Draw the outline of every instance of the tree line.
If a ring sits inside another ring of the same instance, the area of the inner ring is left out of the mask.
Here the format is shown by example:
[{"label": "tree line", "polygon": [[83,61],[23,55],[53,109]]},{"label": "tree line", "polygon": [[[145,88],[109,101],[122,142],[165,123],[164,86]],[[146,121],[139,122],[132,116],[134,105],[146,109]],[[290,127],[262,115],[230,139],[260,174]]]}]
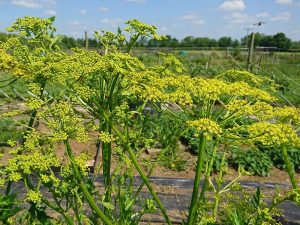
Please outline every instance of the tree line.
[{"label": "tree line", "polygon": [[[188,36],[180,40],[167,34],[164,40],[160,40],[141,38],[137,43],[137,47],[168,47],[172,48],[181,47],[219,47],[223,48],[230,47],[234,47],[249,46],[251,41],[251,34],[243,37],[239,40],[224,36],[218,39],[215,39],[207,37],[198,37]],[[268,47],[274,47],[274,48],[290,50],[291,49],[300,49],[300,41],[293,41],[289,38],[288,38],[284,33],[280,32],[274,35],[267,35],[260,33],[256,33],[255,38],[255,46]],[[60,45],[62,49],[70,49],[76,47],[80,47],[80,48],[85,46],[85,38],[75,38],[66,36],[62,36],[61,40]],[[88,38],[89,48],[95,48],[100,47],[100,43],[94,38]],[[0,41],[6,41],[11,34],[1,33],[0,31]]]},{"label": "tree line", "polygon": [[[251,40],[251,34],[247,36],[244,36],[241,40],[233,39],[230,37],[223,37],[216,39],[205,37],[198,37],[188,36],[179,41],[179,40],[169,35],[167,35],[165,40],[158,41],[153,39],[149,40],[142,39],[138,42],[139,46],[148,47],[224,47],[222,48],[231,47],[245,46],[249,47]],[[255,33],[255,46],[268,47],[272,47],[282,49],[300,49],[300,41],[293,41],[281,32],[274,35],[267,35],[260,33]]]}]

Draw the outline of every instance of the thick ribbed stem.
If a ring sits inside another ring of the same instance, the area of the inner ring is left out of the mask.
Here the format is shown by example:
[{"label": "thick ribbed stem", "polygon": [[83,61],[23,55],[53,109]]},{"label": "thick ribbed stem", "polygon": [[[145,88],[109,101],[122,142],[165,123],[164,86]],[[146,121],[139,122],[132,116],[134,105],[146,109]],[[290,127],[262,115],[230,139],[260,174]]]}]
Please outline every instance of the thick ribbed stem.
[{"label": "thick ribbed stem", "polygon": [[204,157],[205,152],[206,140],[205,136],[202,134],[201,134],[199,143],[198,148],[198,157],[196,171],[194,182],[193,189],[192,197],[189,209],[188,221],[188,225],[192,225],[194,220],[195,215],[197,208],[196,210],[196,205],[199,191],[201,176],[203,167]]},{"label": "thick ribbed stem", "polygon": [[285,164],[286,164],[286,166],[291,182],[294,189],[298,189],[297,181],[296,181],[294,169],[288,155],[287,150],[285,145],[284,144],[281,148]]}]

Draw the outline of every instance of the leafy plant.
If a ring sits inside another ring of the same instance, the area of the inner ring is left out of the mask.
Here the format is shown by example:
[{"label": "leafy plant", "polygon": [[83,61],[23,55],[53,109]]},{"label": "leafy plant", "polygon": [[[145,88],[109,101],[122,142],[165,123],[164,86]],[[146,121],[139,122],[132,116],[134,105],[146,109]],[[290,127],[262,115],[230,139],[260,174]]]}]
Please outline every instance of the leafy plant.
[{"label": "leafy plant", "polygon": [[260,151],[256,149],[253,149],[243,150],[239,148],[236,148],[231,150],[232,153],[231,164],[235,166],[236,167],[242,167],[244,170],[249,172],[254,175],[264,176],[268,176],[270,175],[270,171],[272,167],[272,162],[270,158],[267,154]]},{"label": "leafy plant", "polygon": [[21,136],[23,131],[21,126],[15,123],[13,119],[7,118],[1,118],[0,121],[0,145],[4,145],[5,146],[9,140],[16,140],[20,139]]},{"label": "leafy plant", "polygon": [[9,218],[15,215],[20,211],[21,211],[21,207],[15,206],[19,203],[16,200],[17,195],[16,194],[6,195],[1,194],[0,197],[0,221],[5,224]]},{"label": "leafy plant", "polygon": [[[263,151],[267,154],[268,154],[270,158],[272,161],[273,165],[280,169],[282,169],[287,170],[286,165],[284,161],[283,155],[280,149],[278,148],[272,147],[268,147],[270,148],[263,148]],[[291,159],[291,163],[296,171],[299,172],[300,170],[300,153],[299,149],[293,148],[289,148],[288,150],[287,148],[287,153],[290,159]]]}]

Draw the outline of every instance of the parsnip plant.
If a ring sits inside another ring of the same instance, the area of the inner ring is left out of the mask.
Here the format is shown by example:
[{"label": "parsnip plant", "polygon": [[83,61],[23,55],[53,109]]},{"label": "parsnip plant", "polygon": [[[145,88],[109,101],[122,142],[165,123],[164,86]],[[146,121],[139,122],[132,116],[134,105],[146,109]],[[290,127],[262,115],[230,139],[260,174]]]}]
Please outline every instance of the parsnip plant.
[{"label": "parsnip plant", "polygon": [[[155,27],[144,24],[136,20],[130,20],[122,31],[119,27],[116,34],[109,32],[99,32],[95,34],[104,48],[103,54],[76,48],[70,53],[61,52],[56,44],[60,38],[54,34],[53,18],[47,19],[24,17],[16,21],[8,30],[20,33],[20,37],[14,37],[0,44],[0,69],[11,74],[14,80],[21,78],[35,96],[26,100],[26,112],[31,116],[22,140],[18,143],[13,140],[8,141],[12,147],[9,160],[1,163],[0,184],[6,187],[5,196],[1,199],[7,201],[12,213],[8,214],[0,208],[0,215],[6,215],[1,220],[5,223],[34,223],[38,224],[53,223],[82,224],[138,224],[145,213],[151,213],[159,209],[167,224],[172,224],[167,211],[149,180],[156,162],[150,165],[146,172],[137,159],[149,144],[157,142],[143,134],[147,117],[143,112],[145,107],[150,105],[159,112],[152,115],[158,117],[162,114],[168,113],[176,121],[180,120],[183,125],[175,136],[167,136],[170,140],[160,139],[166,150],[181,136],[191,128],[196,130],[195,136],[198,141],[198,156],[192,196],[186,221],[187,224],[198,224],[200,212],[209,212],[207,191],[211,186],[211,172],[221,143],[227,146],[234,144],[276,146],[281,148],[284,159],[293,187],[287,196],[276,198],[272,207],[287,199],[293,200],[299,204],[299,189],[286,147],[299,147],[300,141],[298,134],[300,118],[299,109],[291,107],[274,107],[276,87],[271,80],[244,71],[230,70],[212,79],[193,77],[185,73],[182,63],[171,54],[161,54],[161,63],[155,66],[147,67],[137,58],[129,53],[139,37],[164,38],[157,35]],[[97,160],[101,152],[95,152],[96,162],[95,169],[101,168],[104,181],[104,190],[97,188],[93,177],[89,175],[87,166],[88,154],[75,154],[72,148],[72,142],[85,142],[91,139],[91,131],[98,134],[102,153],[101,162]],[[214,206],[211,214],[213,223],[220,221],[218,211],[222,190],[230,190],[229,186],[221,187],[222,168],[219,183],[215,193]],[[14,182],[18,182],[26,187],[26,196],[19,196],[20,202],[13,201],[12,188]],[[142,183],[138,188],[134,187],[135,171],[140,175]],[[142,198],[141,192],[144,185],[152,196],[146,199]],[[2,114],[1,117],[13,117],[22,112],[18,110]],[[65,157],[59,158],[57,152],[58,145],[64,146]],[[48,87],[57,90],[55,96],[47,95],[45,91]],[[47,209],[53,210],[61,216],[51,218]],[[186,116],[179,117],[173,112],[174,106]],[[19,203],[28,203],[26,210],[19,211]],[[136,109],[129,107],[133,102],[140,104]],[[200,179],[203,174],[205,183],[200,188]],[[210,153],[209,160],[205,160],[205,151]],[[23,43],[21,37],[26,37],[28,43]],[[240,122],[245,118],[251,122],[247,123]],[[33,127],[37,120],[41,126]],[[50,195],[44,195],[45,188]],[[117,164],[112,167],[113,159]]]}]

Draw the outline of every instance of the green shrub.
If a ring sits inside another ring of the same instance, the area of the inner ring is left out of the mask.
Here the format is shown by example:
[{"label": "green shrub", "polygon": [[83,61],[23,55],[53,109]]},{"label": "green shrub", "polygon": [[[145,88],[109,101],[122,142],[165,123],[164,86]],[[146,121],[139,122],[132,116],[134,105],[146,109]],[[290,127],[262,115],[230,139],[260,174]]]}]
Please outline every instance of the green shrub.
[{"label": "green shrub", "polygon": [[[277,148],[274,148],[269,151],[266,152],[270,157],[275,167],[279,168],[280,169],[284,169],[285,171],[286,167],[281,150]],[[294,167],[295,171],[299,172],[300,170],[300,149],[288,149],[287,151],[292,164]]]},{"label": "green shrub", "polygon": [[4,118],[0,119],[0,145],[6,145],[8,140],[16,140],[20,138],[22,133],[22,131],[20,128],[12,119],[8,118]]},{"label": "green shrub", "polygon": [[268,154],[267,154],[256,149],[243,150],[239,148],[235,148],[233,149],[232,150],[231,163],[234,167],[238,167],[240,166],[245,169],[244,170],[249,172],[254,175],[265,176],[269,176],[272,165],[272,162]]}]

